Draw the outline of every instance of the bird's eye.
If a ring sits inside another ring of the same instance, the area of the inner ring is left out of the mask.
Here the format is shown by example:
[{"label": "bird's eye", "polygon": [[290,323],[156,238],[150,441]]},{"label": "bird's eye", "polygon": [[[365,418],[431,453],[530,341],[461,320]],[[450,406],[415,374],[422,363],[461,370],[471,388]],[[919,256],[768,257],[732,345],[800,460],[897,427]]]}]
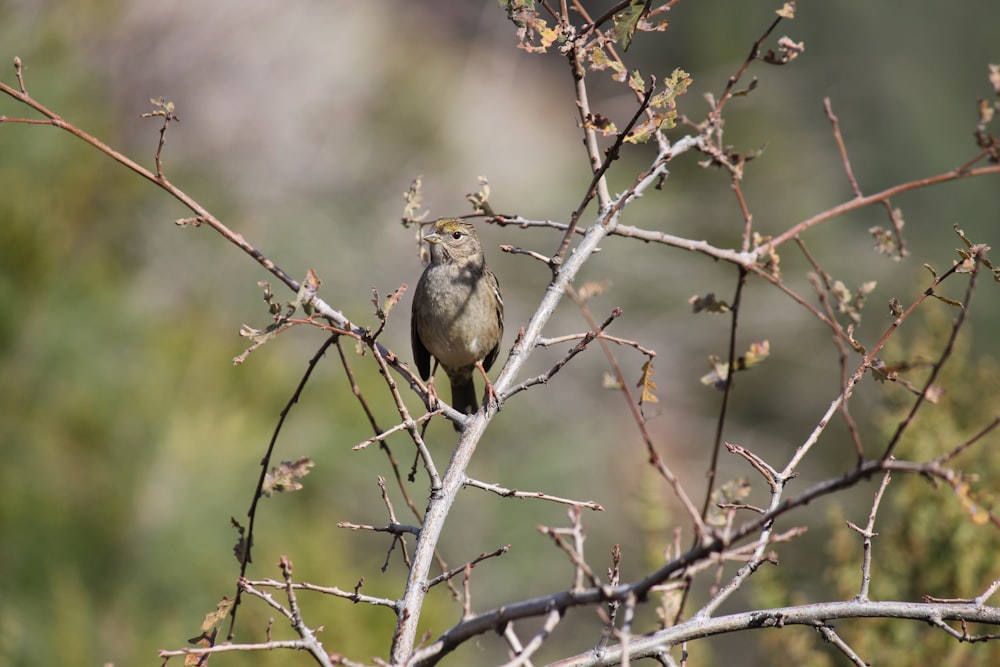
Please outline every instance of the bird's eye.
[{"label": "bird's eye", "polygon": [[458,240],[462,238],[463,233],[460,231],[456,231],[452,232],[452,237],[454,240]]}]

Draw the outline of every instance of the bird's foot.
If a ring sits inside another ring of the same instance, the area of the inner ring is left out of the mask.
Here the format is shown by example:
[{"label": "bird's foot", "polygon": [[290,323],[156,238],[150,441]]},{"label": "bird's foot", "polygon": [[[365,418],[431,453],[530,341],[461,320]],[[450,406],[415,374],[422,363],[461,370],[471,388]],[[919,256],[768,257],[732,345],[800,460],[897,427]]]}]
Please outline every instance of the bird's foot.
[{"label": "bird's foot", "polygon": [[488,407],[494,408],[497,412],[502,407],[495,389],[480,361],[476,365],[484,380],[484,384],[485,388],[484,393],[483,403]]}]

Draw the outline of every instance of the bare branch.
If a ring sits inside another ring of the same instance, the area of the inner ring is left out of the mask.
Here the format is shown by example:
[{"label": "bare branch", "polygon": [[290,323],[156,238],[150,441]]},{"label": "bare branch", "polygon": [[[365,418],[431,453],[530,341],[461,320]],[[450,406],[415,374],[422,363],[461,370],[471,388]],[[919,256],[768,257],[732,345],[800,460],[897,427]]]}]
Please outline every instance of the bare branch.
[{"label": "bare branch", "polygon": [[878,534],[874,532],[874,525],[879,506],[886,490],[891,480],[891,472],[886,470],[879,487],[875,494],[866,526],[863,530],[848,521],[848,525],[863,536],[863,551],[861,587],[856,599],[864,601],[869,600],[871,573],[872,540]]},{"label": "bare branch", "polygon": [[836,633],[832,627],[823,623],[817,623],[816,628],[826,641],[834,645],[857,667],[870,667],[869,663],[860,658],[856,651],[852,648]]},{"label": "bare branch", "polygon": [[470,486],[491,492],[504,497],[510,497],[522,499],[537,499],[580,507],[597,511],[604,511],[604,508],[599,504],[593,501],[578,501],[548,494],[542,492],[524,491],[520,491],[516,489],[508,489],[495,484],[491,484],[470,478],[466,478],[464,482],[464,486]]}]

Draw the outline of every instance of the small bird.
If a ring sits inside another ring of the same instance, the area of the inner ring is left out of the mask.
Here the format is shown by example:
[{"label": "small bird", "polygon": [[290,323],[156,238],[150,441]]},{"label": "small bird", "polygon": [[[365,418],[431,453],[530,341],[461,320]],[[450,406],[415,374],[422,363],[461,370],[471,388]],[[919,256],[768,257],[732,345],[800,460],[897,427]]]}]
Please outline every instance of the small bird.
[{"label": "small bird", "polygon": [[434,224],[431,232],[423,237],[430,245],[430,262],[420,278],[413,296],[411,327],[411,341],[414,358],[421,378],[426,381],[430,377],[432,355],[446,372],[450,381],[453,407],[461,413],[474,414],[478,408],[472,372],[478,367],[487,383],[487,393],[493,392],[486,374],[496,359],[503,333],[503,305],[500,287],[496,277],[486,264],[481,244],[473,226],[467,222],[455,219],[443,219]]}]

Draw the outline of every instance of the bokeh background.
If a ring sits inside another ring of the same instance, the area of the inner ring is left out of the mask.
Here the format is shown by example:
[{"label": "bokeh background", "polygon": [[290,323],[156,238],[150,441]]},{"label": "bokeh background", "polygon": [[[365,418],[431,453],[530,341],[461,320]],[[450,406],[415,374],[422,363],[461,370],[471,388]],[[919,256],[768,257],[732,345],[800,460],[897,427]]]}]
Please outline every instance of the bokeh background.
[{"label": "bokeh background", "polygon": [[[234,583],[232,516],[243,521],[270,431],[323,334],[307,329],[285,334],[235,368],[230,361],[246,347],[239,326],[269,321],[257,282],[270,276],[210,230],[175,227],[189,212],[160,191],[69,135],[48,127],[4,124],[0,134],[0,664],[151,664],[158,649],[180,647]],[[420,175],[431,216],[465,214],[479,175],[488,177],[495,211],[565,221],[589,181],[566,64],[558,55],[532,56],[516,49],[515,31],[495,2],[318,2],[79,0],[0,0],[0,77],[14,86],[13,57],[21,57],[29,92],[46,106],[151,168],[159,122],[140,118],[160,96],[174,103],[181,122],[170,127],[164,157],[167,176],[291,274],[320,273],[323,297],[357,322],[374,324],[370,295],[414,284],[421,270],[412,231],[399,226],[403,191]],[[754,65],[758,90],[730,104],[727,137],[742,151],[767,148],[748,168],[744,190],[760,233],[776,233],[851,196],[821,103],[831,97],[864,192],[949,170],[972,157],[976,98],[990,95],[986,63],[1000,61],[996,31],[1000,7],[989,3],[802,3],[798,17],[776,31],[806,44],[805,54],[786,68]],[[606,364],[595,346],[549,383],[508,403],[481,445],[471,473],[488,482],[601,502],[608,511],[587,514],[588,552],[601,573],[613,543],[625,547],[624,577],[637,576],[660,561],[677,519],[668,490],[644,467],[645,454],[619,394],[600,388]],[[336,522],[385,523],[375,477],[391,473],[379,450],[350,451],[371,434],[332,353],[319,369],[284,430],[277,458],[313,457],[317,463],[302,492],[267,500],[259,518],[253,577],[276,576],[278,555],[288,554],[300,579],[351,589],[362,576],[368,594],[397,597],[405,579],[397,550],[384,574],[385,537],[337,529]],[[618,305],[626,312],[613,331],[655,349],[660,400],[651,425],[663,453],[700,496],[720,395],[698,383],[710,354],[725,354],[727,321],[689,312],[688,296],[713,292],[730,299],[735,271],[682,251],[614,241],[587,268],[579,281],[606,280],[610,289],[591,303],[599,318]],[[868,279],[880,281],[858,337],[872,342],[889,322],[883,304],[894,295],[907,304],[925,288],[925,262],[944,270],[955,257],[954,223],[979,242],[996,243],[1000,186],[995,178],[961,181],[899,197],[911,256],[900,262],[875,254],[867,228],[886,222],[880,210],[861,211],[816,229],[805,238],[829,272],[852,287]],[[726,438],[784,460],[837,394],[836,355],[823,328],[771,288],[753,283],[746,296],[740,343],[769,339],[773,357],[741,379]],[[566,524],[565,507],[498,498],[467,489],[450,517],[442,552],[453,566],[510,542],[512,552],[475,570],[473,588],[478,609],[568,586],[570,568],[534,526]],[[781,4],[688,0],[673,8],[667,33],[639,36],[629,54],[647,75],[688,70],[695,82],[679,109],[695,120],[705,114],[704,92],[720,92]],[[628,223],[737,247],[742,223],[724,174],[701,169],[693,156],[676,162],[665,188],[630,207]],[[545,289],[549,274],[533,260],[500,252],[500,243],[553,252],[554,231],[487,227],[480,231],[505,291],[508,347]],[[324,624],[327,647],[364,661],[387,654],[391,613],[314,597],[302,600],[310,621]],[[973,367],[992,369],[998,322],[994,286],[983,285],[962,351]],[[850,465],[852,450],[836,425],[822,454],[803,469],[802,486]],[[585,650],[597,640],[598,622],[590,611],[572,615],[548,658]],[[821,531],[788,567],[794,591],[809,598],[818,564],[829,558]],[[591,91],[593,108],[624,124],[635,101],[619,87],[595,74]],[[394,417],[369,358],[351,358],[384,426]],[[462,609],[441,592],[432,598],[423,623],[436,635],[458,619]],[[611,175],[612,190],[622,190],[651,157],[651,147],[629,148]],[[721,639],[691,657],[699,664],[723,664],[736,645],[742,665],[758,661],[756,650]],[[408,358],[408,295],[391,317],[382,343]],[[500,641],[488,637],[454,657],[455,665],[503,662]],[[578,310],[564,305],[545,333],[552,337],[586,328]],[[257,640],[268,614],[252,603],[244,606],[241,639]],[[805,262],[788,248],[781,259],[790,284],[808,292]],[[226,656],[226,664],[302,664],[301,654]],[[861,419],[877,413],[885,390],[865,385],[854,404]],[[428,435],[443,468],[455,434],[441,422]],[[980,385],[969,428],[998,401]],[[546,370],[565,350],[538,352],[525,375]],[[642,358],[622,348],[617,354],[628,376],[638,379]],[[830,502],[797,519],[826,526]],[[937,594],[974,596],[989,578]],[[951,315],[943,304],[933,304],[927,332]],[[0,114],[23,117],[28,111],[2,98]],[[723,478],[749,474],[738,462],[724,461]],[[391,442],[405,463],[412,452],[400,438]],[[966,647],[974,664],[992,649]]]}]

